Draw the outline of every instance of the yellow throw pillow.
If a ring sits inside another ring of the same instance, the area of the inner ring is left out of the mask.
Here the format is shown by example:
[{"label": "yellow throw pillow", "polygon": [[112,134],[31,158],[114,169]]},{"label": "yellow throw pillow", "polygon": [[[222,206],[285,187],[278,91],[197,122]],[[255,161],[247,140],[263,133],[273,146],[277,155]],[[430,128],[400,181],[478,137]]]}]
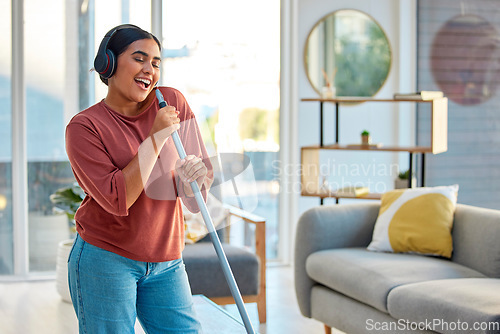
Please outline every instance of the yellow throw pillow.
[{"label": "yellow throw pillow", "polygon": [[408,189],[401,189],[390,191],[382,195],[380,211],[374,229],[372,240],[367,250],[400,253],[415,253],[440,256],[450,258],[453,250],[451,233],[458,192],[458,185],[450,186],[428,187]]}]

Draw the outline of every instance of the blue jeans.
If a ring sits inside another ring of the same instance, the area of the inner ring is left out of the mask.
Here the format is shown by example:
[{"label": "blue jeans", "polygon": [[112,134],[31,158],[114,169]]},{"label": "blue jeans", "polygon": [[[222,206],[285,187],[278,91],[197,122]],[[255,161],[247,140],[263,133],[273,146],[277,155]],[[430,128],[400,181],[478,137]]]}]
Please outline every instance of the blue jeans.
[{"label": "blue jeans", "polygon": [[121,334],[134,333],[134,326],[137,317],[146,333],[201,333],[201,327],[195,316],[189,283],[182,259],[158,263],[138,262],[88,244],[78,234],[68,259],[68,274],[71,298],[78,320],[80,333],[98,334],[102,333],[111,334]]}]

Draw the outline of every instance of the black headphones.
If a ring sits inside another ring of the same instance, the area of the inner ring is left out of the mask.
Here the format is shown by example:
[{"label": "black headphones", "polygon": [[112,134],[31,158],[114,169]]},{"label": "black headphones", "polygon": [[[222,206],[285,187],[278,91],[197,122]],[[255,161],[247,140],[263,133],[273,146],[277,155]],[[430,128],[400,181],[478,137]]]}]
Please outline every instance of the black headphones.
[{"label": "black headphones", "polygon": [[130,28],[134,29],[143,30],[135,25],[128,24],[124,24],[116,27],[110,30],[105,36],[102,41],[100,45],[94,61],[94,68],[104,79],[108,79],[114,74],[116,67],[116,57],[112,51],[108,49],[108,45],[111,38],[115,35],[118,30]]}]

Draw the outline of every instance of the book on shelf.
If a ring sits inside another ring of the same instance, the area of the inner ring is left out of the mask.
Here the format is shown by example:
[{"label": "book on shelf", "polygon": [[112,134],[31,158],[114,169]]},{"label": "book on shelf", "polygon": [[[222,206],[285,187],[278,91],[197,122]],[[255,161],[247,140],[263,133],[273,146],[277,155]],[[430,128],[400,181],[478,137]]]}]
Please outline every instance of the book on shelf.
[{"label": "book on shelf", "polygon": [[440,98],[444,97],[444,95],[442,91],[418,91],[420,92],[410,93],[395,93],[394,95],[394,99],[399,99],[418,100],[431,100],[436,98]]},{"label": "book on shelf", "polygon": [[369,188],[364,186],[349,186],[341,188],[340,188],[334,191],[334,192],[337,196],[356,197],[360,197],[369,194]]}]

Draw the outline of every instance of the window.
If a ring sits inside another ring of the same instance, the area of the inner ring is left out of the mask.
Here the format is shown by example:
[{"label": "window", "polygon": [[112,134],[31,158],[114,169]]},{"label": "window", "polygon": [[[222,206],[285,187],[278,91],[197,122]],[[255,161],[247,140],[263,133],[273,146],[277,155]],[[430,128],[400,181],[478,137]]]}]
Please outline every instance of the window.
[{"label": "window", "polygon": [[210,153],[217,152],[241,153],[249,157],[252,165],[255,182],[250,179],[229,196],[223,191],[224,201],[237,206],[242,202],[256,200],[255,206],[249,205],[253,212],[267,218],[267,255],[270,259],[278,257],[278,203],[279,185],[277,175],[273,175],[273,162],[279,160],[279,93],[280,59],[280,2],[263,0],[245,3],[228,0],[216,0],[212,1],[194,0],[183,1],[165,0],[163,4],[163,41],[162,84],[179,89],[185,96],[202,129],[206,129],[204,140]]},{"label": "window", "polygon": [[[65,151],[64,137],[66,124],[77,113],[105,97],[106,89],[94,71],[90,72],[96,51],[105,33],[113,27],[124,22],[138,25],[151,31],[151,2],[140,0],[88,0],[75,2],[60,0],[24,0],[23,12],[18,15],[24,24],[11,22],[11,0],[0,0],[3,10],[0,15],[1,41],[4,47],[0,48],[0,139],[3,143],[0,147],[0,277],[14,275],[23,278],[55,270],[57,243],[72,236],[71,225],[66,216],[55,211],[49,197],[56,189],[73,184],[74,178]],[[247,154],[252,159],[259,199],[255,213],[268,217],[268,257],[277,257],[278,219],[278,176],[273,176],[271,162],[278,159],[279,75],[279,0],[268,3],[261,0],[261,6],[235,4],[226,0],[208,4],[203,1],[163,1],[164,7],[170,13],[163,18],[166,38],[162,77],[163,83],[177,88],[184,93],[205,129],[207,144],[214,143],[219,151],[223,149]],[[12,106],[18,107],[12,96],[15,87],[12,82],[12,59],[23,59],[10,54],[20,52],[10,41],[14,25],[23,30],[24,63],[19,77],[24,86],[26,112],[24,125],[16,123],[15,128],[11,125],[17,113],[12,113]],[[26,134],[18,145],[26,148],[26,159],[19,162],[12,149],[15,133]],[[27,180],[13,179],[12,162],[21,164],[26,172]],[[28,200],[14,203],[13,189],[24,189]],[[263,24],[257,26],[249,14],[253,10],[263,20]],[[13,203],[19,207],[20,219],[14,223]],[[222,5],[226,10],[219,18],[216,13]],[[236,13],[228,18],[226,9]],[[19,234],[14,227],[22,226]],[[204,15],[209,8],[212,15]],[[268,8],[263,12],[256,10],[260,8]],[[200,9],[193,12],[193,5]],[[242,199],[246,195],[242,188]]]},{"label": "window", "polygon": [[11,45],[11,5],[10,0],[0,0],[0,7],[4,9],[0,13],[0,29],[2,33],[0,36],[0,42],[3,47],[0,50],[0,141],[3,145],[0,145],[0,275],[12,274],[14,269],[13,258],[13,228],[12,205],[12,144],[11,89],[11,53],[12,49]]},{"label": "window", "polygon": [[[76,3],[59,0],[38,1],[34,0],[24,0],[23,22],[24,50],[23,78],[26,110],[25,126],[16,123],[16,129],[12,129],[11,72],[11,30],[11,0],[0,0],[3,9],[0,22],[3,33],[0,38],[3,46],[0,51],[0,121],[0,201],[0,275],[17,275],[21,277],[34,273],[53,272],[55,268],[58,242],[73,236],[71,231],[72,223],[54,207],[50,200],[50,194],[59,188],[70,185],[75,181],[66,155],[64,137],[66,124],[74,114],[103,98],[102,93],[105,89],[95,73],[90,73],[95,53],[103,36],[112,26],[120,24],[123,19],[150,29],[151,15],[151,5],[138,0],[106,1],[89,0]],[[18,204],[19,210],[27,210],[27,221],[16,221],[16,226],[24,226],[17,238],[13,229],[12,162],[12,140],[14,132],[26,134],[23,142],[18,144],[26,147],[27,191],[27,203]],[[27,231],[28,244],[23,244],[23,231]],[[29,262],[27,266],[17,265],[17,259],[21,263],[24,258]]]},{"label": "window", "polygon": [[[65,78],[65,8],[63,0],[38,1],[34,0],[25,0],[24,16],[25,20],[25,68],[27,156],[28,160],[28,215],[29,265],[30,271],[54,271],[57,253],[57,245],[60,241],[70,238],[70,223],[64,214],[55,212],[49,197],[55,190],[75,182],[65,153],[64,136],[65,127],[64,108]],[[50,20],[45,19],[50,16]]]}]

